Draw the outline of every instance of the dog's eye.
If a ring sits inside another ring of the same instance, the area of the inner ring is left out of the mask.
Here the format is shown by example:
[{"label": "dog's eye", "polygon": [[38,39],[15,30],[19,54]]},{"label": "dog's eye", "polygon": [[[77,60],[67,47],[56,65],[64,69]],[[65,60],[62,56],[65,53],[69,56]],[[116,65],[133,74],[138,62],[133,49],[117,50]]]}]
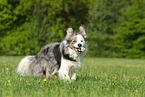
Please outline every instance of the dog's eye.
[{"label": "dog's eye", "polygon": [[68,43],[72,42],[70,41],[72,40],[67,40]]},{"label": "dog's eye", "polygon": [[76,43],[78,41],[75,40],[71,42],[73,43],[72,44]]},{"label": "dog's eye", "polygon": [[83,40],[80,41],[83,42]]}]

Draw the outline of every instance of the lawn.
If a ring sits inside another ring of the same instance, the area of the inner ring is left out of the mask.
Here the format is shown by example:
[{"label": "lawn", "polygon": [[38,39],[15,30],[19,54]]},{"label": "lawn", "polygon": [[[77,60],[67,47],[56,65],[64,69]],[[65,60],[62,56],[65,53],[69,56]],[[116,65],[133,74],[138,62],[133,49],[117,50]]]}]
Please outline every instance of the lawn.
[{"label": "lawn", "polygon": [[141,59],[128,59],[106,58],[85,58],[81,69],[79,69],[77,76],[77,80],[70,83],[71,82],[65,82],[55,77],[53,79],[49,79],[37,78],[26,76],[21,76],[15,73],[15,69],[16,69],[18,62],[24,57],[18,56],[0,56],[0,97],[75,97],[73,96],[80,97],[132,97],[144,97],[145,93],[145,78],[144,80],[145,74],[145,60]]}]

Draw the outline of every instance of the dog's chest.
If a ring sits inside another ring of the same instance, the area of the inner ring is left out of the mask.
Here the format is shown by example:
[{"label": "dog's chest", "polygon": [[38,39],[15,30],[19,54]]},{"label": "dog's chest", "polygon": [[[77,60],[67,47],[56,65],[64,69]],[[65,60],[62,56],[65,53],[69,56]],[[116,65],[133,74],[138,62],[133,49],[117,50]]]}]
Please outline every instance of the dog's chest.
[{"label": "dog's chest", "polygon": [[73,68],[77,69],[81,67],[81,63],[79,62],[72,61],[67,59],[62,58],[61,63],[61,69],[68,69],[68,70],[72,68]]}]

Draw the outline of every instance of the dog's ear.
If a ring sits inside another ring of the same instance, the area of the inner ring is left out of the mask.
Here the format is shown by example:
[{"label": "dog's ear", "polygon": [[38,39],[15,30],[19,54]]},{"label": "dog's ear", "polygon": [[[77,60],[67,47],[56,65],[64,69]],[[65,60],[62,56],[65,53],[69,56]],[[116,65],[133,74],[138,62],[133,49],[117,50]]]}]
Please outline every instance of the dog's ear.
[{"label": "dog's ear", "polygon": [[80,26],[78,32],[79,34],[83,35],[85,39],[87,39],[87,35],[85,30],[83,26]]},{"label": "dog's ear", "polygon": [[68,28],[67,30],[67,34],[65,38],[66,39],[68,40],[69,39],[74,35],[74,30],[72,28]]}]

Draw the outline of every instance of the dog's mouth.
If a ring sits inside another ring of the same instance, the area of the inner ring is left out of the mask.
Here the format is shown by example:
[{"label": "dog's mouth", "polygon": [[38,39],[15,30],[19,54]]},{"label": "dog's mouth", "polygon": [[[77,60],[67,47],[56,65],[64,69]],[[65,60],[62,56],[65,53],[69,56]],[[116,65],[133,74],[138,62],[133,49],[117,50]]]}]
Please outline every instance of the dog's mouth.
[{"label": "dog's mouth", "polygon": [[85,52],[85,48],[83,47],[73,47],[75,51],[79,54],[81,54],[84,50]]}]

